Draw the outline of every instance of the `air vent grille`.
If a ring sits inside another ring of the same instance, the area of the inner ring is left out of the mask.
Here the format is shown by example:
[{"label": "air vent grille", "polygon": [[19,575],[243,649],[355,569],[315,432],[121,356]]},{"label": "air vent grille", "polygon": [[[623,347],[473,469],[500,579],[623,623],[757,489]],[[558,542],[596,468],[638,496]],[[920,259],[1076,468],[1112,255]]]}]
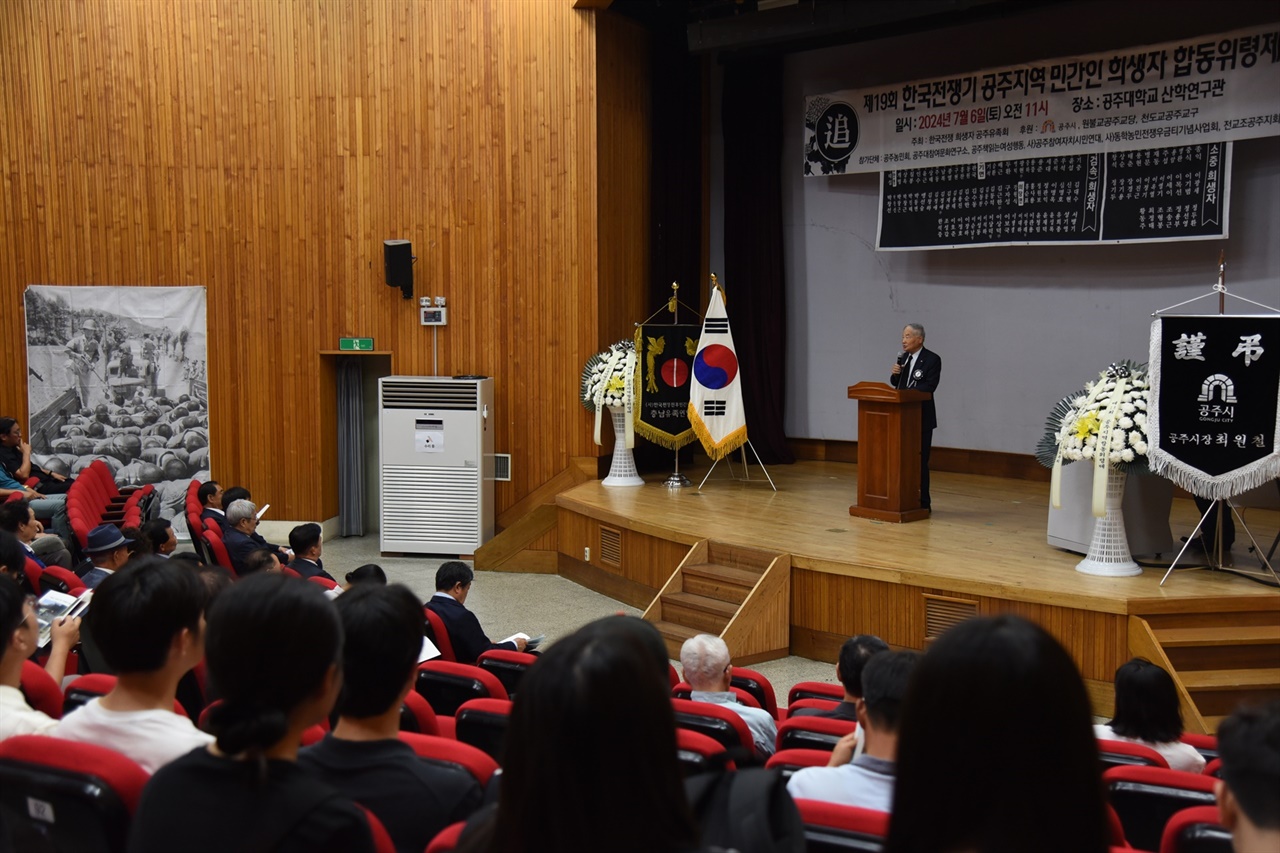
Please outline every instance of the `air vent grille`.
[{"label": "air vent grille", "polygon": [[382,466],[382,535],[387,539],[410,540],[462,540],[475,539],[480,526],[479,471],[474,468],[457,468],[402,466]]},{"label": "air vent grille", "polygon": [[956,625],[970,618],[977,616],[977,601],[967,600],[924,594],[925,606],[925,644],[931,642]]},{"label": "air vent grille", "polygon": [[601,563],[621,568],[622,553],[621,538],[621,531],[605,527],[600,527],[600,544],[599,551]]},{"label": "air vent grille", "polygon": [[511,481],[511,454],[493,454],[494,470],[493,479],[497,481]]},{"label": "air vent grille", "polygon": [[477,410],[478,406],[478,386],[476,382],[441,379],[410,379],[400,380],[386,378],[381,382],[382,409],[395,409]]}]

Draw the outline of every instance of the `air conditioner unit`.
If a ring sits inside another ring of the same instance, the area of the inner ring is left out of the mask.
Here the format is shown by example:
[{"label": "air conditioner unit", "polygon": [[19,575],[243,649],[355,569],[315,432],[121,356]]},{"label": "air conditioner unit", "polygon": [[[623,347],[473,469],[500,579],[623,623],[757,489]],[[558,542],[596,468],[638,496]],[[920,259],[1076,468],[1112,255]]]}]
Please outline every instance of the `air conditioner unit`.
[{"label": "air conditioner unit", "polygon": [[380,545],[381,551],[439,554],[471,554],[494,535],[493,452],[493,378],[466,378],[387,376],[379,379],[380,470],[382,491]]}]

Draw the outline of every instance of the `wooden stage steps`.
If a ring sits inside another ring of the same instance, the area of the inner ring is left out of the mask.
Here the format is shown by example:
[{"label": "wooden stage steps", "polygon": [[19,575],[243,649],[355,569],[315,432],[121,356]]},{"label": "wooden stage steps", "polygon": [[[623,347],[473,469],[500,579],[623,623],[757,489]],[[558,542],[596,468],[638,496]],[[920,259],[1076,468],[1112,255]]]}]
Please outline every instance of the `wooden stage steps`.
[{"label": "wooden stage steps", "polygon": [[671,658],[678,660],[682,643],[700,632],[723,637],[735,662],[742,666],[789,655],[789,610],[790,560],[788,555],[701,540],[693,545],[644,613],[644,618],[654,624],[664,638]]},{"label": "wooden stage steps", "polygon": [[1280,600],[1247,602],[1209,602],[1200,612],[1157,612],[1132,617],[1130,626],[1131,652],[1164,666],[1173,676],[1182,701],[1184,724],[1188,730],[1214,734],[1220,721],[1242,703],[1261,703],[1280,698]]}]

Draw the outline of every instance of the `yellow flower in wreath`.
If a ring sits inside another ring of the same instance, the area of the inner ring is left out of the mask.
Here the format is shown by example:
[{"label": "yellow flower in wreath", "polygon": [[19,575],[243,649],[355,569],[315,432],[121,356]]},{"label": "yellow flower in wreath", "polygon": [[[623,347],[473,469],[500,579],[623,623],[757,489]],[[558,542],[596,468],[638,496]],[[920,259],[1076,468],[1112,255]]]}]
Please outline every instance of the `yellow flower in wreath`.
[{"label": "yellow flower in wreath", "polygon": [[621,395],[625,389],[626,383],[623,377],[619,375],[614,375],[607,381],[606,388],[607,393],[617,395]]},{"label": "yellow flower in wreath", "polygon": [[1097,433],[1100,425],[1100,420],[1096,411],[1091,411],[1081,416],[1077,421],[1075,425],[1075,431],[1076,437],[1082,440],[1089,436]]}]

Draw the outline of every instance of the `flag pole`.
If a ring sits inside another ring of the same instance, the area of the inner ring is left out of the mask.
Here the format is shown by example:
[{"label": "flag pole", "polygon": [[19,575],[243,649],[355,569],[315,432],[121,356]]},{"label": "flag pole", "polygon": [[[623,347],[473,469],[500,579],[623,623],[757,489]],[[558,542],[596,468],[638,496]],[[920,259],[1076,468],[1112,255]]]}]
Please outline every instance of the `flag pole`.
[{"label": "flag pole", "polygon": [[[679,470],[679,455],[680,449],[676,447],[673,451],[674,464],[673,473],[664,480],[663,485],[669,488],[684,488],[692,485],[691,480]],[[672,315],[671,325],[678,325],[678,316],[679,302],[678,295],[679,285],[677,281],[671,283],[672,294],[667,303],[667,309]]]}]

